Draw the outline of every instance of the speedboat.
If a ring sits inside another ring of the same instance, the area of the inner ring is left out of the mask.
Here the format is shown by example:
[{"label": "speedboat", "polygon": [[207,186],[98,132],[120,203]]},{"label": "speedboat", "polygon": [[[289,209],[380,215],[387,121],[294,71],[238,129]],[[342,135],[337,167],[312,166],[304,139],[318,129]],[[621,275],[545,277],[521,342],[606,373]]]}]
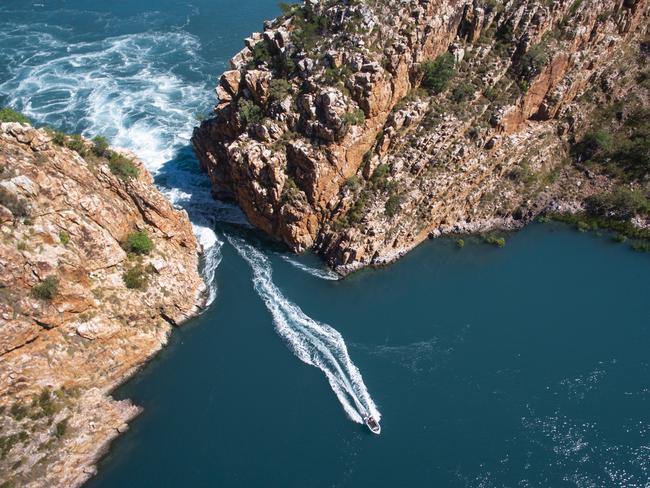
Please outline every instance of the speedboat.
[{"label": "speedboat", "polygon": [[371,415],[368,415],[363,418],[365,424],[372,433],[379,435],[381,431],[381,428],[377,420]]}]

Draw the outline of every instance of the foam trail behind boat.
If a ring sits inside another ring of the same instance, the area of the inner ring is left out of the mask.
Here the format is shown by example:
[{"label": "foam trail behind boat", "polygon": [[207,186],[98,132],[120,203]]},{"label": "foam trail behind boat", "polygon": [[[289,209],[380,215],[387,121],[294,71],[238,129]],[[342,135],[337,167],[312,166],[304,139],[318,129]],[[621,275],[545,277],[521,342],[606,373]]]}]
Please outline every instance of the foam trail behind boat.
[{"label": "foam trail behind boat", "polygon": [[341,334],[330,326],[316,321],[305,314],[298,306],[287,299],[272,281],[272,269],[268,258],[259,250],[237,237],[226,235],[227,239],[252,268],[254,287],[271,313],[278,334],[284,339],[296,356],[304,362],[317,367],[323,371],[348,416],[355,422],[362,423],[363,417],[369,413],[379,420],[380,414],[371,398],[358,369],[352,362]]},{"label": "foam trail behind boat", "polygon": [[311,275],[321,279],[335,281],[340,279],[340,276],[334,272],[330,270],[325,270],[321,269],[313,268],[297,261],[285,255],[281,255],[282,259],[289,263],[293,266]]}]

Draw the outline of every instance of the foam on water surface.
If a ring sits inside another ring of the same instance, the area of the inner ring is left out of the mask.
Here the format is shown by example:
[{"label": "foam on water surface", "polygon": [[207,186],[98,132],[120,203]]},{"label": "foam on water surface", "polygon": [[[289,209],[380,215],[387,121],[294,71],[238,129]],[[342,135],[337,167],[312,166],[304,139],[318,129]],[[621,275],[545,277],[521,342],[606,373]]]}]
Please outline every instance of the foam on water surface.
[{"label": "foam on water surface", "polygon": [[252,268],[255,289],[271,313],[277,331],[297,357],[307,364],[318,367],[326,376],[330,385],[350,419],[359,423],[363,423],[363,416],[370,414],[379,421],[381,416],[369,393],[358,368],[353,364],[341,334],[329,325],[318,322],[305,314],[298,305],[288,300],[273,282],[271,265],[268,259],[260,250],[238,237],[227,235],[227,239]]},{"label": "foam on water surface", "polygon": [[154,176],[161,191],[176,205],[186,209],[192,221],[195,233],[204,250],[203,265],[204,278],[209,287],[209,303],[217,296],[214,274],[221,259],[221,244],[213,229],[217,220],[245,222],[240,212],[231,206],[213,201],[205,176],[197,174],[196,162],[188,148],[197,113],[203,111],[211,96],[205,80],[189,81],[187,75],[203,64],[199,54],[200,43],[196,37],[186,32],[147,32],[111,37],[90,42],[68,42],[65,29],[48,29],[52,33],[41,33],[39,24],[29,25],[13,25],[0,35],[0,47],[5,48],[7,77],[0,85],[0,93],[8,105],[18,108],[35,121],[88,136],[105,135],[113,146],[125,148],[136,154]]},{"label": "foam on water surface", "polygon": [[196,121],[196,115],[210,98],[204,82],[191,83],[176,72],[189,67],[178,66],[178,59],[198,59],[199,40],[183,31],[162,33],[150,32],[113,37],[93,42],[66,43],[51,35],[35,36],[30,34],[28,26],[21,26],[27,33],[0,38],[0,45],[9,41],[20,46],[8,66],[11,77],[0,85],[0,91],[7,99],[8,104],[17,108],[35,120],[91,136],[102,134],[109,138],[113,145],[130,149],[144,161],[150,171],[155,173],[168,161],[172,160],[179,146],[187,144]]},{"label": "foam on water surface", "polygon": [[322,279],[332,281],[336,281],[340,279],[340,276],[336,273],[330,270],[326,269],[320,269],[308,266],[286,255],[281,255],[282,259],[284,260],[296,268],[313,276]]}]

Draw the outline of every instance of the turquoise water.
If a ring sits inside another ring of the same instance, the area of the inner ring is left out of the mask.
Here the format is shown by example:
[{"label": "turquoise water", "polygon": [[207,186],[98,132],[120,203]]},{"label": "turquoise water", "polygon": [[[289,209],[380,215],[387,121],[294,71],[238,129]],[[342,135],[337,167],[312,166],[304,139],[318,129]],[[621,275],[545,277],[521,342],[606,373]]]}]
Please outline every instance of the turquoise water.
[{"label": "turquoise water", "polygon": [[[509,238],[505,250],[473,242],[459,251],[450,240],[429,241],[389,268],[363,271],[341,281],[331,279],[314,256],[290,257],[254,232],[242,228],[238,210],[209,200],[209,190],[187,143],[196,112],[209,111],[215,79],[247,34],[276,12],[274,1],[227,2],[216,0],[208,2],[106,2],[5,2],[0,9],[0,101],[27,111],[36,121],[92,135],[100,132],[141,155],[168,196],[190,212],[201,240],[210,247],[205,265],[216,296],[207,313],[174,332],[168,348],[115,395],[141,404],[146,410],[115,443],[88,487],[272,486],[277,487],[439,486],[445,487],[647,487],[650,479],[650,306],[647,281],[650,259],[604,237],[578,233],[559,225],[535,225]],[[382,435],[377,437],[350,419],[374,404],[382,416]]]}]

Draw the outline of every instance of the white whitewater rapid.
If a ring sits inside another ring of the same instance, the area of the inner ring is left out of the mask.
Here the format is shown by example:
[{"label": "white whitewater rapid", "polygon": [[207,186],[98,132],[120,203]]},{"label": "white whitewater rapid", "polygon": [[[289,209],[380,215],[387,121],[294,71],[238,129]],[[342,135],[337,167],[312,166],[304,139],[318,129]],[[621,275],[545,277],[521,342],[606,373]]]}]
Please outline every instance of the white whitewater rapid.
[{"label": "white whitewater rapid", "polygon": [[288,300],[273,282],[271,265],[268,259],[260,250],[238,237],[225,235],[229,242],[250,265],[253,272],[253,281],[255,289],[271,313],[276,330],[299,359],[322,370],[328,380],[330,385],[350,419],[363,424],[363,417],[369,414],[379,421],[381,416],[368,391],[359,370],[351,360],[345,343],[340,333],[330,326],[319,322],[306,315],[297,305]]},{"label": "white whitewater rapid", "polygon": [[216,298],[215,272],[221,259],[221,242],[213,230],[216,221],[246,221],[236,207],[214,201],[205,177],[190,166],[194,163],[188,146],[197,115],[211,96],[204,82],[188,80],[173,68],[183,62],[201,66],[199,39],[186,32],[146,32],[112,37],[90,42],[69,42],[57,28],[48,33],[40,32],[39,26],[18,24],[5,26],[7,30],[0,37],[0,47],[5,50],[10,77],[0,85],[0,94],[6,96],[9,105],[18,108],[35,121],[75,130],[81,129],[84,136],[105,135],[112,145],[130,150],[139,157],[156,180],[157,186],[175,205],[188,211],[197,239],[204,249],[202,271],[209,290],[208,304]]}]

